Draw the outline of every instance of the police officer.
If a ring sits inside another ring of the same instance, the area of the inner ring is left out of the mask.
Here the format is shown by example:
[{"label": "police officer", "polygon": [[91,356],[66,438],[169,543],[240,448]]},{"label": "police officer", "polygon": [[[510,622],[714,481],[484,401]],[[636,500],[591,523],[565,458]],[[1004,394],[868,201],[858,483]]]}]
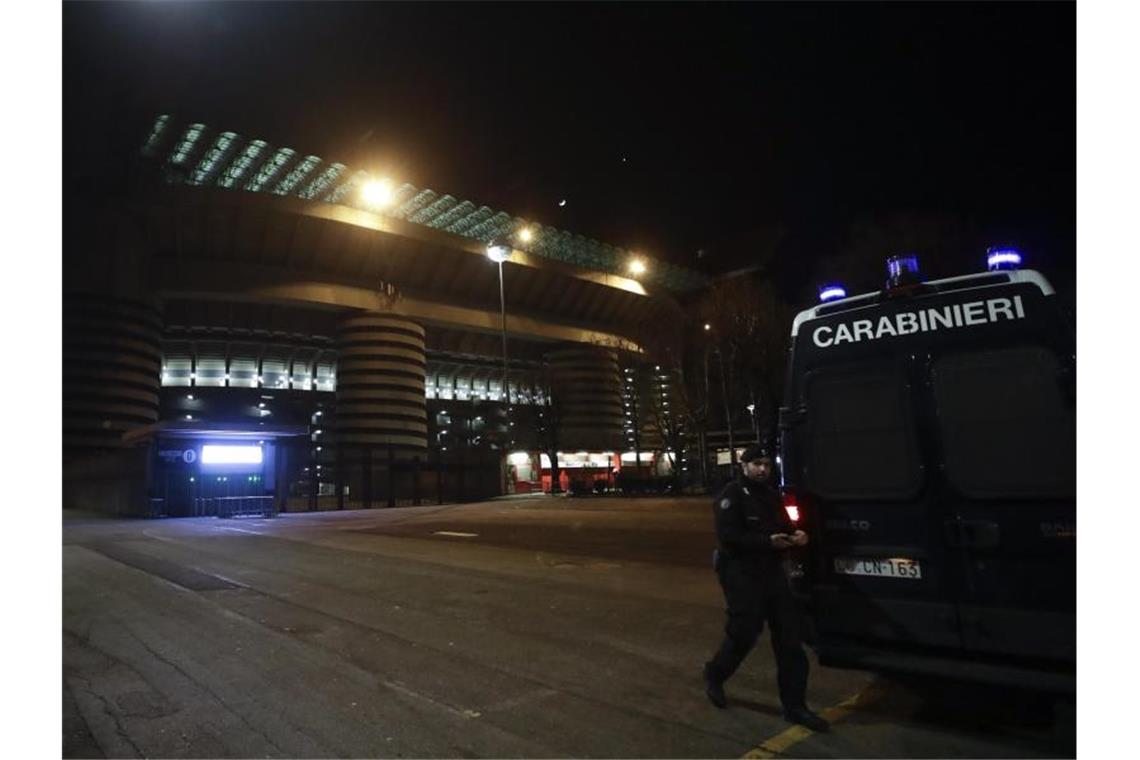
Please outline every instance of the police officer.
[{"label": "police officer", "polygon": [[704,667],[706,695],[717,708],[724,708],[727,704],[722,684],[734,673],[753,647],[767,620],[777,667],[777,681],[785,719],[817,731],[828,730],[828,722],[807,708],[805,699],[809,664],[801,643],[799,616],[793,600],[783,561],[787,549],[808,544],[808,534],[795,528],[782,508],[778,494],[772,484],[773,464],[768,451],[760,446],[751,446],[742,455],[742,477],[726,485],[714,503],[714,518],[719,547],[715,556],[715,569],[727,603],[725,637],[718,651]]}]

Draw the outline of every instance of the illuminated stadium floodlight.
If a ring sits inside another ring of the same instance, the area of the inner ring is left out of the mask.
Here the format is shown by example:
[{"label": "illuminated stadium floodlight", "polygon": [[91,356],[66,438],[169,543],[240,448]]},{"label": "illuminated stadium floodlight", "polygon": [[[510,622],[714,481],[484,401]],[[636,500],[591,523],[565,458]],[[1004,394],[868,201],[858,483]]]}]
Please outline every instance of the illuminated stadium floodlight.
[{"label": "illuminated stadium floodlight", "polygon": [[364,201],[367,205],[376,208],[380,208],[388,205],[394,200],[394,191],[391,182],[386,179],[368,181],[361,189],[361,194]]},{"label": "illuminated stadium floodlight", "polygon": [[263,449],[257,445],[229,445],[207,444],[202,447],[200,461],[204,464],[261,464],[263,460]]},{"label": "illuminated stadium floodlight", "polygon": [[[194,186],[209,186],[337,204],[390,214],[411,223],[483,241],[490,235],[510,235],[533,254],[586,268],[626,275],[632,252],[557,229],[546,229],[475,202],[381,178],[374,180],[367,173],[286,147],[273,148],[264,139],[250,139],[235,132],[213,130],[201,123],[175,124],[170,115],[158,113],[142,150],[144,156],[169,170],[167,180]],[[654,261],[643,276],[668,289],[681,292],[697,290],[710,282],[706,275],[663,261]],[[532,237],[528,240],[520,228],[529,228]],[[206,134],[218,135],[207,143]]]}]

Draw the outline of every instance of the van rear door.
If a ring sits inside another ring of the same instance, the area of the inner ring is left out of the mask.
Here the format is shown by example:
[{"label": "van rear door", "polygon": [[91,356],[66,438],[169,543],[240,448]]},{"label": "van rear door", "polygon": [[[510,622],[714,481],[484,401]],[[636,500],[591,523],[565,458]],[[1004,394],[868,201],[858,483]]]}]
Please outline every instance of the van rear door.
[{"label": "van rear door", "polygon": [[819,363],[804,376],[803,399],[806,414],[792,436],[810,444],[799,449],[798,482],[819,524],[812,526],[814,547],[810,571],[815,623],[822,642],[838,639],[886,644],[934,646],[958,652],[962,644],[956,605],[957,572],[946,572],[946,547],[939,527],[949,518],[924,465],[917,410],[922,398],[922,363],[912,355],[887,349],[856,360]]},{"label": "van rear door", "polygon": [[959,608],[964,648],[976,653],[1075,662],[1076,549],[1075,530],[1075,405],[1065,357],[1050,347],[1022,343],[979,350],[962,347],[933,356],[930,375],[942,469],[940,501],[948,518],[943,522],[947,546],[961,572]]}]

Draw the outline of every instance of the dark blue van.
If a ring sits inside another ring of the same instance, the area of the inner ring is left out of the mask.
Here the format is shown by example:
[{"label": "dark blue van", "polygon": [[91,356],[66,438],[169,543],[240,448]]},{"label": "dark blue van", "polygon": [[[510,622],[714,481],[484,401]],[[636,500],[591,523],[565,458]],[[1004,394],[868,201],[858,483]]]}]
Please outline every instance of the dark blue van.
[{"label": "dark blue van", "polygon": [[800,313],[794,320],[785,401],[780,417],[785,503],[813,537],[792,571],[797,593],[809,612],[810,638],[823,665],[950,677],[1060,691],[1075,689],[1076,608],[1075,335],[1048,282],[1035,271],[1009,270],[924,282],[899,276],[882,291],[826,302]]}]

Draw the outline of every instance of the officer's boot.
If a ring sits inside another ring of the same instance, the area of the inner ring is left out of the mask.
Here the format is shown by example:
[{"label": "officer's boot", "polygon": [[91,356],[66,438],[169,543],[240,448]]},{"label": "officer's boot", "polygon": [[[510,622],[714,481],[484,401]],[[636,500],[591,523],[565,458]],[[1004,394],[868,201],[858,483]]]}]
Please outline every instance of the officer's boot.
[{"label": "officer's boot", "polygon": [[710,667],[711,663],[707,663],[704,667],[703,673],[705,685],[705,693],[710,702],[718,708],[723,709],[727,707],[727,702],[723,687],[723,682],[715,675]]}]

